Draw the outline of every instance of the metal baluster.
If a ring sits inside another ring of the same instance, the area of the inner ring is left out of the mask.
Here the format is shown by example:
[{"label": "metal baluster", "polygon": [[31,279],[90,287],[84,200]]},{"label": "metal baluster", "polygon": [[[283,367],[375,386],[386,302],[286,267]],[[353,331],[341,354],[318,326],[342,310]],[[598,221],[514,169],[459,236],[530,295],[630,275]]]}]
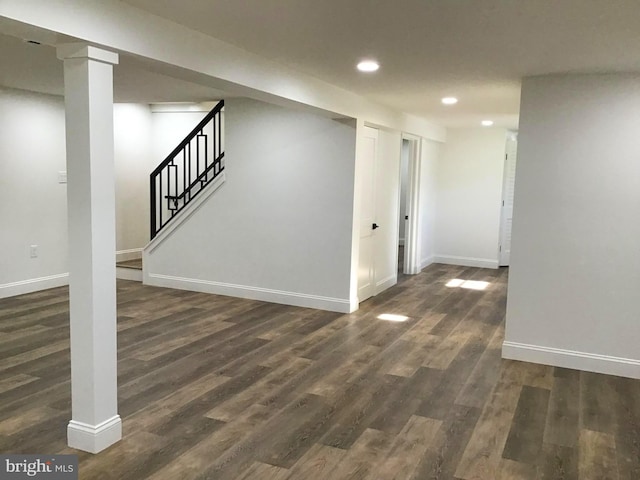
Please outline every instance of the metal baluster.
[{"label": "metal baluster", "polygon": [[156,232],[155,227],[156,229],[156,193],[155,176],[152,175],[150,178],[150,201],[151,209],[150,213],[151,217],[150,234],[150,239],[154,238]]},{"label": "metal baluster", "polygon": [[163,196],[162,189],[162,169],[159,173],[159,184],[160,196],[158,197],[159,209],[159,224],[156,233],[162,228],[163,224],[162,214],[163,208],[163,204],[162,200]]}]

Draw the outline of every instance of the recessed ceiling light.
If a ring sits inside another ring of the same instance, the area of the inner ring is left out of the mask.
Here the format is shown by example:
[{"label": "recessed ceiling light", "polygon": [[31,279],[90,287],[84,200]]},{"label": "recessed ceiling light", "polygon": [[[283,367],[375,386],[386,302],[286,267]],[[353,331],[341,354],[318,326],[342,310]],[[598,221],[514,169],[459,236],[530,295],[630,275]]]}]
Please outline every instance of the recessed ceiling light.
[{"label": "recessed ceiling light", "polygon": [[484,126],[488,127],[493,125],[495,123],[491,120],[484,120],[480,123]]},{"label": "recessed ceiling light", "polygon": [[458,99],[454,97],[445,97],[441,99],[442,103],[446,105],[452,105],[457,103],[458,101]]},{"label": "recessed ceiling light", "polygon": [[359,62],[357,66],[357,69],[362,72],[374,72],[378,70],[380,66],[379,67],[379,63],[373,60],[364,60],[360,62]]}]

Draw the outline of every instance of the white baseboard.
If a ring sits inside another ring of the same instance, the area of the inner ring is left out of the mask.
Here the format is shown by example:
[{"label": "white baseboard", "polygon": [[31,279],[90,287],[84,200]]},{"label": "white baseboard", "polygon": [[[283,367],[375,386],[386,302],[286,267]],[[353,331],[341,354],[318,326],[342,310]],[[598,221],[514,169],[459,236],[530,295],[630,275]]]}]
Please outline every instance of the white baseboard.
[{"label": "white baseboard", "polygon": [[148,285],[222,295],[296,306],[346,313],[351,312],[351,303],[349,299],[343,299],[291,292],[268,289],[257,287],[231,284],[219,282],[170,276],[145,272],[144,277],[144,283]]},{"label": "white baseboard", "polygon": [[95,454],[103,450],[122,439],[122,423],[119,415],[116,415],[108,420],[97,425],[91,425],[71,420],[68,425],[67,431],[68,443],[69,447]]},{"label": "white baseboard", "polygon": [[435,255],[433,258],[433,263],[440,263],[444,264],[464,266],[496,269],[499,267],[497,259],[485,259],[481,258],[467,257],[444,255]]},{"label": "white baseboard", "polygon": [[621,376],[640,380],[640,360],[623,358],[597,354],[533,345],[514,342],[504,341],[502,351],[503,358],[579,370]]},{"label": "white baseboard", "polygon": [[394,273],[386,278],[376,282],[376,295],[393,286],[398,283],[397,282],[397,273]]},{"label": "white baseboard", "polygon": [[430,256],[430,257],[421,260],[420,263],[420,270],[421,270],[434,263],[434,256]]},{"label": "white baseboard", "polygon": [[54,275],[15,282],[0,285],[0,298],[5,298],[43,290],[68,285],[69,281],[69,273],[63,273]]},{"label": "white baseboard", "polygon": [[143,248],[137,248],[133,249],[122,250],[116,251],[116,262],[120,262],[142,258]]},{"label": "white baseboard", "polygon": [[142,282],[143,280],[143,274],[142,270],[135,269],[129,268],[125,268],[116,266],[116,278],[118,279],[135,281]]}]

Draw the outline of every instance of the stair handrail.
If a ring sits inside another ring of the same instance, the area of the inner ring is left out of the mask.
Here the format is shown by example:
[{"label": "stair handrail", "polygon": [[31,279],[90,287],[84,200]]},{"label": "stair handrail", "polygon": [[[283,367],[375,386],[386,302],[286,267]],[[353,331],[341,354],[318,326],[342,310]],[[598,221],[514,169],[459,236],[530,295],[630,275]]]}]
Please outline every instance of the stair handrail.
[{"label": "stair handrail", "polygon": [[[199,194],[204,188],[224,170],[224,157],[222,133],[222,120],[221,113],[224,107],[224,100],[220,100],[213,108],[150,174],[150,238],[153,239],[168,222]],[[204,168],[200,170],[200,139],[196,140],[195,166],[192,157],[192,141],[197,137],[205,137],[205,149]],[[212,121],[213,129],[211,154],[212,158],[210,164],[207,146],[209,132],[205,133],[205,129]],[[170,181],[173,173],[175,182],[172,196]],[[182,175],[182,191],[180,191],[179,173]],[[163,195],[163,185],[166,178],[166,195]],[[184,154],[182,160],[177,159],[180,153]],[[163,212],[167,219],[163,223]],[[163,200],[167,200],[167,205],[163,205]],[[192,173],[195,169],[195,180]],[[157,196],[156,184],[159,191]]]},{"label": "stair handrail", "polygon": [[153,171],[150,176],[155,176],[175,158],[194,137],[212,120],[215,115],[221,111],[224,106],[224,100],[221,100],[183,140]]}]

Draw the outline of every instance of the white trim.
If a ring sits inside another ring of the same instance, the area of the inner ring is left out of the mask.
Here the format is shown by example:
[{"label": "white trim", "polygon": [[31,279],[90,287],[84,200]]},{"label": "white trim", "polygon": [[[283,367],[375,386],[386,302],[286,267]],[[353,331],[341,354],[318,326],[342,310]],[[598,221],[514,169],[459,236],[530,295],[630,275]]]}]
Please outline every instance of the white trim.
[{"label": "white trim", "polygon": [[120,262],[142,258],[143,248],[136,248],[130,249],[120,250],[116,251],[116,262]]},{"label": "white trim", "polygon": [[397,283],[397,273],[394,273],[389,276],[377,282],[376,283],[376,295],[393,286]]},{"label": "white trim", "polygon": [[120,267],[116,266],[116,278],[118,279],[134,281],[143,282],[143,273],[141,269],[128,268],[124,267]]},{"label": "white trim", "polygon": [[224,170],[222,173],[204,187],[204,188],[190,204],[173,218],[169,224],[165,226],[161,232],[143,249],[143,256],[152,252],[171,235],[178,227],[198,210],[215,191],[223,185],[226,179]]},{"label": "white trim", "polygon": [[346,313],[352,312],[350,299],[344,299],[283,291],[251,286],[231,284],[227,283],[157,274],[144,273],[144,283],[148,285],[222,295],[296,306]]},{"label": "white trim", "polygon": [[434,263],[434,256],[430,256],[420,261],[420,268],[421,270]]},{"label": "white trim", "polygon": [[58,59],[62,60],[79,58],[92,60],[107,64],[115,65],[119,64],[119,56],[117,53],[80,42],[75,43],[70,43],[60,44],[56,47]]},{"label": "white trim", "polygon": [[26,280],[0,285],[0,298],[5,298],[57,287],[68,285],[69,281],[68,279],[69,275],[68,273],[63,273],[54,275]]},{"label": "white trim", "polygon": [[502,358],[567,368],[640,379],[640,359],[632,359],[616,357],[585,352],[581,352],[514,342],[504,341],[502,349]]},{"label": "white trim", "polygon": [[122,439],[122,423],[119,415],[116,415],[111,418],[97,425],[92,425],[72,420],[69,423],[67,429],[67,435],[69,447],[95,454],[103,450]]},{"label": "white trim", "polygon": [[433,256],[433,263],[440,263],[444,264],[464,266],[497,269],[499,265],[497,259],[491,259],[468,257],[444,255],[436,255]]},{"label": "white trim", "polygon": [[346,313],[352,313],[358,310],[359,308],[360,301],[358,297],[356,296],[352,298],[351,297],[349,312]]}]

